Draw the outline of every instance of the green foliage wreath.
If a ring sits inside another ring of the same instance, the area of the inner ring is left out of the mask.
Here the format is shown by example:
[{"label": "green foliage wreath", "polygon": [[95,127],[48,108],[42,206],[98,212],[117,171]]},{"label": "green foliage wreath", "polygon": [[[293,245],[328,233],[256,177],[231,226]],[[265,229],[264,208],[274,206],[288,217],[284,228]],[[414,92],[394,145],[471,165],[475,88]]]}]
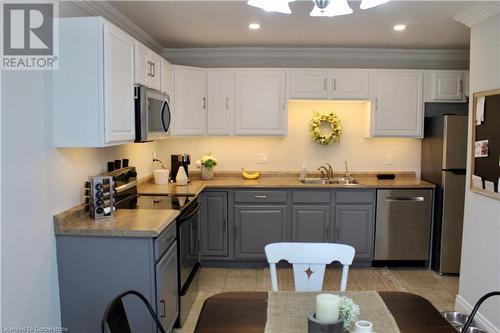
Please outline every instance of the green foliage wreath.
[{"label": "green foliage wreath", "polygon": [[[316,113],[311,120],[310,124],[311,136],[314,141],[320,144],[324,145],[328,145],[334,142],[339,142],[342,132],[341,125],[341,121],[335,113],[331,112],[326,114],[322,114]],[[321,129],[323,123],[328,123],[331,133],[327,134],[322,133]]]}]

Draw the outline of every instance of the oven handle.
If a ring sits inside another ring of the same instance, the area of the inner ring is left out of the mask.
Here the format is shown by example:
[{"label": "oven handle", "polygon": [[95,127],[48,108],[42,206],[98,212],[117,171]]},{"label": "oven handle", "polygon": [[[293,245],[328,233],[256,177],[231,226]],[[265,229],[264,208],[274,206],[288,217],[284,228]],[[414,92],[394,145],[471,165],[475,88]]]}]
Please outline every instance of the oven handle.
[{"label": "oven handle", "polygon": [[195,214],[197,214],[201,206],[199,202],[195,202],[193,205],[194,208],[191,208],[189,212],[186,213],[181,215],[178,219],[178,223],[181,223],[192,218]]}]

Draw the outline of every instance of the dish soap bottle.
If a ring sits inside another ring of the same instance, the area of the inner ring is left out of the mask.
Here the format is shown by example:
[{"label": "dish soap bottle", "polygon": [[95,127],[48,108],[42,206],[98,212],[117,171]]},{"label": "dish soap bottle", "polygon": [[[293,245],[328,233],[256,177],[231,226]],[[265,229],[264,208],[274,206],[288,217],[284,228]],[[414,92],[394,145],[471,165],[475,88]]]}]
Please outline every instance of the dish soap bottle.
[{"label": "dish soap bottle", "polygon": [[299,180],[305,180],[307,176],[306,164],[304,163],[303,163],[301,168],[299,176]]}]

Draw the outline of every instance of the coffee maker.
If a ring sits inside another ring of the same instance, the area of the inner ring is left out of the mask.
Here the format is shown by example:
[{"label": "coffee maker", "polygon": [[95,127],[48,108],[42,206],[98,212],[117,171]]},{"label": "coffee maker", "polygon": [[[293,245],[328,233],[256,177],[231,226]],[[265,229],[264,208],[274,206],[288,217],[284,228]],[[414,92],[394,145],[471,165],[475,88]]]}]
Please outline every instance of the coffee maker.
[{"label": "coffee maker", "polygon": [[179,167],[184,167],[186,174],[188,178],[188,182],[190,181],[189,178],[188,167],[190,163],[190,155],[188,154],[174,154],[172,155],[171,156],[171,174],[172,180],[174,180],[175,181]]}]

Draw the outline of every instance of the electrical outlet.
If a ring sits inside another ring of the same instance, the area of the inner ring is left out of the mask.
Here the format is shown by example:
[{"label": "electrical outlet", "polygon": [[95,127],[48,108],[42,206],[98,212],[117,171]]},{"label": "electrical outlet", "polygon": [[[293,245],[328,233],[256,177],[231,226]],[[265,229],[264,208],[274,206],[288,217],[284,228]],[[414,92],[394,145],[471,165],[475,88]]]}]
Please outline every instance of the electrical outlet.
[{"label": "electrical outlet", "polygon": [[386,159],[385,164],[388,165],[393,165],[393,155],[394,154],[390,153],[386,155]]},{"label": "electrical outlet", "polygon": [[158,157],[157,153],[155,152],[152,153],[152,158],[155,159],[159,158]]},{"label": "electrical outlet", "polygon": [[267,153],[259,153],[258,156],[258,163],[261,164],[265,164],[269,163],[268,160],[269,154]]}]

